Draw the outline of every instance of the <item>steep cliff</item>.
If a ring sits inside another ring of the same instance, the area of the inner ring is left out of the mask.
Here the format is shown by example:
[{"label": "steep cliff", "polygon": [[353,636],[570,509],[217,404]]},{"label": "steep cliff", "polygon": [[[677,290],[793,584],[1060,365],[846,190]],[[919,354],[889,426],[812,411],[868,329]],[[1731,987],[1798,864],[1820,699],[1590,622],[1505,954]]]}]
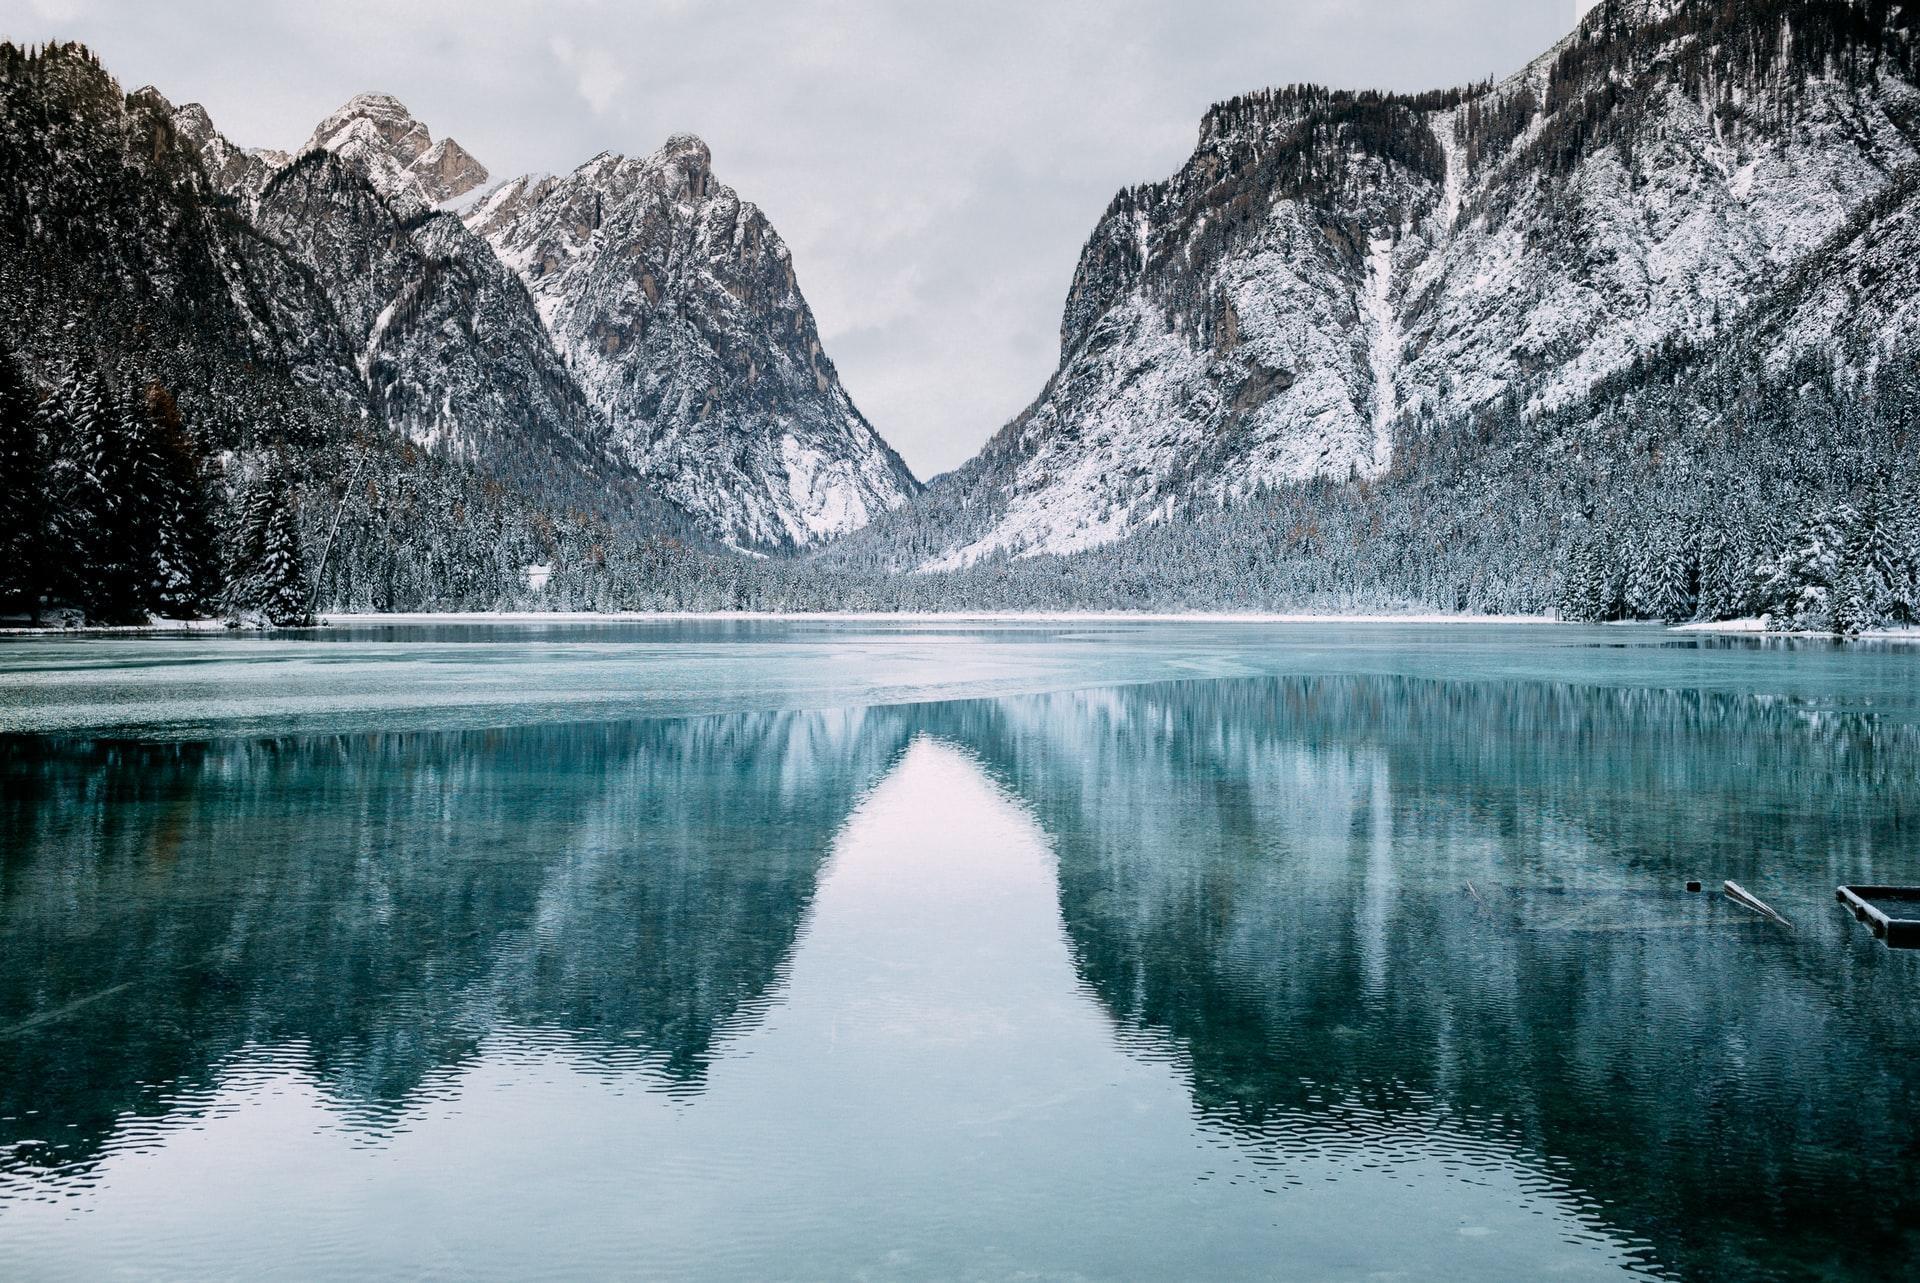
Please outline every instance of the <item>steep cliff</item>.
[{"label": "steep cliff", "polygon": [[465,218],[524,282],[581,389],[606,420],[610,448],[721,537],[745,548],[802,546],[852,529],[907,500],[919,487],[898,457],[856,409],[822,347],[787,248],[760,211],[714,177],[706,145],[683,134],[643,159],[601,154],[566,176],[515,178],[494,191]]}]

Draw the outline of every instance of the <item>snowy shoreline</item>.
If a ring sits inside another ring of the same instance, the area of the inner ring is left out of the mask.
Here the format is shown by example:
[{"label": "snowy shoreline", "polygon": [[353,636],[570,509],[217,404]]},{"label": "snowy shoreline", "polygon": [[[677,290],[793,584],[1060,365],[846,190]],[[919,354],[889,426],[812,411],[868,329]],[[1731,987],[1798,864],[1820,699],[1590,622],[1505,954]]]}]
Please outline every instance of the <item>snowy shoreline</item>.
[{"label": "snowy shoreline", "polygon": [[[447,624],[710,622],[742,621],[763,622],[975,623],[1213,623],[1290,625],[1325,624],[1390,625],[1557,625],[1564,621],[1543,615],[1266,613],[1190,612],[771,612],[749,611],[682,612],[478,611],[464,612],[323,613],[318,624],[307,628],[231,630],[247,632],[296,632],[311,629]],[[147,624],[62,627],[0,626],[0,636],[181,633],[222,633],[230,631],[223,619],[156,620]]]},{"label": "snowy shoreline", "polygon": [[413,612],[386,614],[333,614],[322,617],[329,626],[352,626],[403,623],[514,622],[621,622],[674,621],[716,622],[734,620],[778,622],[903,622],[910,623],[969,622],[1045,623],[1111,622],[1163,622],[1288,624],[1327,623],[1386,624],[1551,624],[1561,622],[1551,617],[1454,614],[1358,614],[1092,611],[1086,612],[996,612],[992,611],[914,612],[786,612],[722,611],[712,612]]},{"label": "snowy shoreline", "polygon": [[[1068,624],[1169,623],[1267,625],[1551,626],[1569,623],[1554,616],[1429,613],[1185,612],[1070,611],[834,612],[712,611],[700,612],[489,611],[323,613],[318,624],[295,628],[230,629],[224,619],[160,619],[141,625],[57,626],[0,625],[0,636],[52,636],[246,633],[250,635],[329,628],[479,624],[610,624],[664,622],[828,622],[906,624]],[[1648,621],[1622,621],[1616,626],[1661,627],[1672,633],[1760,637],[1833,639],[1833,634],[1809,632],[1769,632],[1760,617],[1663,625]],[[1920,643],[1920,626],[1866,630],[1855,639]]]},{"label": "snowy shoreline", "polygon": [[[1672,626],[1670,631],[1681,633],[1799,638],[1834,639],[1834,633],[1799,631],[1768,631],[1764,618],[1751,617],[1729,620],[1694,622]],[[1896,641],[1920,643],[1920,627],[1908,627],[1868,629],[1858,634],[1854,640]]]}]

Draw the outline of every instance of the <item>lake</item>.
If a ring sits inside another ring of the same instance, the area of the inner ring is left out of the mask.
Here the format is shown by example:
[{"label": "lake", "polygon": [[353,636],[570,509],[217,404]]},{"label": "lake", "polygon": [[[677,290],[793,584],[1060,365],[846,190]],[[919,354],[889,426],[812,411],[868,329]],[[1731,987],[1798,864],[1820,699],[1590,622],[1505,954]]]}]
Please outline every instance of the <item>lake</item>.
[{"label": "lake", "polygon": [[[1888,951],[1833,901],[1838,883],[1920,881],[1920,647],[1705,638],[1649,628],[1106,622],[667,621],[351,627],[272,636],[0,640],[0,1277],[12,1279],[713,1278],[1887,1279],[1920,1271],[1920,951]],[[1731,877],[1782,913],[1784,929],[1716,894]]]}]

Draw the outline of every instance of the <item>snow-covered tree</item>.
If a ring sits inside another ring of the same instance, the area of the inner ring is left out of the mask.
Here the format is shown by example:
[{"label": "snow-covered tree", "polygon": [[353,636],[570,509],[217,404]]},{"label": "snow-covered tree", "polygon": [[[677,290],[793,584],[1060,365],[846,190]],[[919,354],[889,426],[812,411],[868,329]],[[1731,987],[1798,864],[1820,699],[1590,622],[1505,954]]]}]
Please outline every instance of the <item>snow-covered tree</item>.
[{"label": "snow-covered tree", "polygon": [[42,585],[39,568],[45,555],[47,511],[45,502],[47,482],[36,395],[10,349],[0,340],[0,610],[36,610]]},{"label": "snow-covered tree", "polygon": [[1781,631],[1832,631],[1835,626],[1836,589],[1841,582],[1842,554],[1847,527],[1858,517],[1851,505],[1841,504],[1812,511],[1802,522],[1786,548],[1776,558],[1760,567],[1760,594],[1766,605],[1770,629]]},{"label": "snow-covered tree", "polygon": [[51,458],[49,490],[53,513],[50,525],[52,592],[61,599],[80,606],[95,622],[136,622],[144,617],[144,564],[149,556],[136,491],[138,480],[132,436],[124,413],[98,373],[69,369],[63,373],[45,410]]},{"label": "snow-covered tree", "polygon": [[310,619],[307,577],[293,490],[281,462],[275,458],[247,490],[242,501],[229,563],[226,608],[237,619],[257,618],[279,627],[305,623]]},{"label": "snow-covered tree", "polygon": [[211,521],[197,453],[170,392],[155,383],[145,390],[131,416],[130,500],[144,540],[142,602],[150,611],[172,617],[194,617],[205,609],[211,593]]}]

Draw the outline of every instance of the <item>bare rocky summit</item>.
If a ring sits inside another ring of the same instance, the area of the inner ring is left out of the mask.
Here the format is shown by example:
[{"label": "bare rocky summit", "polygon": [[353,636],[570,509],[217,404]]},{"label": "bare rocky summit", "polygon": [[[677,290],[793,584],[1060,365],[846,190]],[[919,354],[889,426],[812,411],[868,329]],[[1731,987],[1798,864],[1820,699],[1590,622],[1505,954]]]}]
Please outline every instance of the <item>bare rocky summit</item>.
[{"label": "bare rocky summit", "polygon": [[488,179],[488,169],[450,137],[435,141],[427,127],[393,96],[377,93],[358,94],[318,124],[300,151],[326,150],[361,170],[384,197],[412,210],[452,201],[480,187]]}]

